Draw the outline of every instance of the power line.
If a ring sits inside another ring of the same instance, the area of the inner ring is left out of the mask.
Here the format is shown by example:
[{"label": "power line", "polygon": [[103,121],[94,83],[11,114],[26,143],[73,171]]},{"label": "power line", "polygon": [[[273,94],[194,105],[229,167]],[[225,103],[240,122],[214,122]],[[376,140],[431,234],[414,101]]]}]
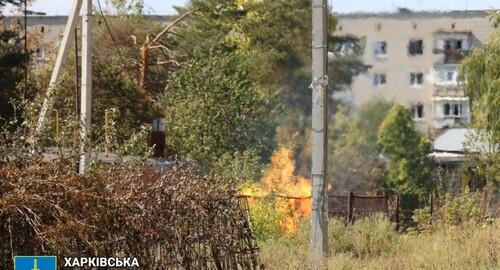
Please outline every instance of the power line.
[{"label": "power line", "polygon": [[[128,69],[126,68],[127,66],[126,62],[124,58],[113,34],[110,27],[102,8],[100,1],[101,0],[97,0],[97,2],[100,14],[103,20],[108,33],[109,33],[110,36],[114,47],[119,56],[120,60],[125,68],[125,70],[129,76],[129,77],[134,78],[135,78],[133,75],[132,77]],[[135,81],[137,85],[139,84],[136,77],[136,79]]]},{"label": "power line", "polygon": [[27,24],[28,18],[27,13],[28,15],[27,5],[27,1],[29,0],[24,0],[24,42],[25,64],[24,62],[25,68],[25,77],[24,79],[25,83],[24,87],[25,92],[24,95],[27,95],[28,91],[28,74],[29,62],[28,43],[28,28]]},{"label": "power line", "polygon": [[78,29],[76,26],[74,30],[75,42],[75,72],[75,77],[76,81],[75,88],[75,107],[76,117],[77,119],[80,113],[79,108],[79,103],[80,87],[79,89],[80,83],[79,60],[78,54],[79,48],[78,37],[79,39],[78,33]]}]

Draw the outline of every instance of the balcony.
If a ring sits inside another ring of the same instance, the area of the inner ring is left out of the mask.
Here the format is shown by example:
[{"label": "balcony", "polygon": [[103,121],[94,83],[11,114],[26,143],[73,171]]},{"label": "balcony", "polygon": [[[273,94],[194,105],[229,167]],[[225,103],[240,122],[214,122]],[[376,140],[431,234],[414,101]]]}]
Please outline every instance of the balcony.
[{"label": "balcony", "polygon": [[453,92],[457,92],[463,88],[461,83],[459,83],[459,65],[455,64],[437,64],[433,66],[433,74],[434,80],[433,84],[435,88],[437,93],[444,92],[448,92],[453,93],[450,95],[456,96]]},{"label": "balcony", "polygon": [[449,128],[456,127],[462,127],[468,124],[469,122],[468,117],[464,116],[448,116],[446,117],[433,117],[433,127],[437,129]]},{"label": "balcony", "polygon": [[439,129],[449,127],[454,127],[467,125],[470,121],[469,112],[469,98],[462,96],[436,96],[432,98],[433,104],[433,127]]},{"label": "balcony", "polygon": [[439,57],[441,64],[458,64],[469,54],[473,41],[473,34],[470,32],[457,32],[453,31],[449,32],[445,31],[439,31],[435,33],[435,41],[433,53],[442,56]]},{"label": "balcony", "polygon": [[465,57],[469,55],[470,50],[458,49],[454,49],[448,48],[450,49],[435,49],[433,50],[434,54],[442,54],[444,55],[443,64],[459,64]]}]

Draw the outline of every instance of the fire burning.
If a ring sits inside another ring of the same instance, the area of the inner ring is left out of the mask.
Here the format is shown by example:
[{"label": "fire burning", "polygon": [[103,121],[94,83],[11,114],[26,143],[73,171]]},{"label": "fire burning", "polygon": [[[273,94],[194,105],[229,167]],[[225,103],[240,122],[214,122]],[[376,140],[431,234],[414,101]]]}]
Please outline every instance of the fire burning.
[{"label": "fire burning", "polygon": [[300,176],[295,176],[295,164],[293,156],[295,152],[288,148],[282,148],[273,154],[271,158],[271,166],[265,174],[260,184],[255,184],[245,188],[240,191],[240,195],[247,196],[250,206],[254,205],[258,200],[274,196],[275,200],[274,208],[282,215],[280,222],[281,230],[286,233],[293,233],[297,231],[300,220],[310,218],[311,214],[311,191],[312,189],[311,180]]}]

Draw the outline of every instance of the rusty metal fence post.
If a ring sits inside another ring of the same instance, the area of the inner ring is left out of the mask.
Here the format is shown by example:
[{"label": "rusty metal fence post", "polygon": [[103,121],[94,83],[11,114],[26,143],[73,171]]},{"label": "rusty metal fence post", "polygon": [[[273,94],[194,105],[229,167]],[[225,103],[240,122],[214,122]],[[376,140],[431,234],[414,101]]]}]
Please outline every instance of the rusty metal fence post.
[{"label": "rusty metal fence post", "polygon": [[433,198],[433,194],[432,191],[429,195],[430,210],[430,214],[431,218],[432,219],[434,207],[433,206],[434,202]]},{"label": "rusty metal fence post", "polygon": [[396,230],[399,231],[400,227],[399,211],[400,205],[400,199],[399,195],[396,195],[396,201],[395,212],[395,216]]},{"label": "rusty metal fence post", "polygon": [[350,225],[352,224],[353,218],[353,205],[354,195],[352,191],[348,193],[347,200],[347,224]]}]

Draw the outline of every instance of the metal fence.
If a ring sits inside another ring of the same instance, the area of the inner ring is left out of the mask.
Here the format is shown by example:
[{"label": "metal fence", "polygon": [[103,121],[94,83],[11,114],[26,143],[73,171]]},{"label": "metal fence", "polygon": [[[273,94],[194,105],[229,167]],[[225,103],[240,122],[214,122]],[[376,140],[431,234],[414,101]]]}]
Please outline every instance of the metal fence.
[{"label": "metal fence", "polygon": [[331,217],[344,218],[349,225],[357,219],[377,215],[385,215],[398,226],[402,220],[401,217],[402,212],[399,205],[399,196],[379,195],[357,195],[352,192],[350,192],[345,195],[330,195],[328,198],[328,204],[329,214]]},{"label": "metal fence", "polygon": [[[152,269],[159,270],[232,270],[255,270],[262,269],[259,254],[259,248],[252,234],[250,226],[250,219],[248,202],[246,197],[239,197],[238,201],[247,218],[244,222],[243,226],[234,224],[227,221],[218,221],[220,230],[231,230],[237,228],[240,237],[238,243],[229,250],[220,250],[216,248],[220,245],[213,243],[213,239],[207,238],[204,230],[205,226],[202,224],[193,224],[192,229],[196,238],[189,250],[180,250],[177,252],[172,252],[173,248],[166,246],[168,243],[161,244],[154,248],[151,255],[156,258]],[[169,254],[165,254],[167,249]],[[224,241],[222,238],[218,240]]]}]

